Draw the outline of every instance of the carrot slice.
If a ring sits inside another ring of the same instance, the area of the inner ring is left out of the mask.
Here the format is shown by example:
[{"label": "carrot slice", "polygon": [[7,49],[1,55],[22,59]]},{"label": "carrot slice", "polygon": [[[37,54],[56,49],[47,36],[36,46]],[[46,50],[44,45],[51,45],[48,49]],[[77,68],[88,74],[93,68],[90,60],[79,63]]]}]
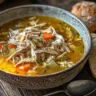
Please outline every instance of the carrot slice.
[{"label": "carrot slice", "polygon": [[43,33],[42,35],[44,40],[46,40],[53,39],[54,35],[53,37],[52,33]]},{"label": "carrot slice", "polygon": [[24,71],[29,71],[27,70],[31,69],[31,64],[24,64],[26,65],[22,66]]},{"label": "carrot slice", "polygon": [[17,47],[16,46],[16,45],[12,43],[8,43],[10,44],[8,45],[10,49],[13,48]]},{"label": "carrot slice", "polygon": [[16,66],[15,73],[18,73],[22,75],[27,75],[25,74],[29,71],[28,70],[32,69],[32,67],[36,64],[32,63],[34,64],[30,63],[26,63],[28,64],[25,63],[23,64],[19,64],[21,65]]},{"label": "carrot slice", "polygon": [[3,46],[3,44],[0,44],[0,50],[2,50]]}]

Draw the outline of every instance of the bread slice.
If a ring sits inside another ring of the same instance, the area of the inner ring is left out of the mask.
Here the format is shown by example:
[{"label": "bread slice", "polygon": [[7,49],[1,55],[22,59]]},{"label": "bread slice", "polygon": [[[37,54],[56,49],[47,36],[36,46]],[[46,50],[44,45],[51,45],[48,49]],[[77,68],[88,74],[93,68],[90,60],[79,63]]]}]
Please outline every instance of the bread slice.
[{"label": "bread slice", "polygon": [[91,34],[92,38],[92,47],[89,57],[89,63],[91,71],[94,77],[96,78],[96,34],[93,33]]}]

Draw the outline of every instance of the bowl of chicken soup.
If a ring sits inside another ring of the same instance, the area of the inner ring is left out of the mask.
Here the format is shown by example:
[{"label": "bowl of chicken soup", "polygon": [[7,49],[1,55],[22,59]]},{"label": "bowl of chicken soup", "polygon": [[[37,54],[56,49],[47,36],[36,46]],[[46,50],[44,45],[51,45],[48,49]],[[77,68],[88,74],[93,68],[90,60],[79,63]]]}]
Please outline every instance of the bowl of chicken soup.
[{"label": "bowl of chicken soup", "polygon": [[5,81],[8,83],[21,88],[34,89],[44,89],[53,88],[61,85],[66,83],[71,80],[81,71],[85,64],[88,58],[88,56],[91,46],[91,39],[90,34],[87,28],[84,23],[75,16],[66,10],[54,7],[45,5],[26,5],[17,7],[9,9],[8,9],[0,13],[0,79]]}]

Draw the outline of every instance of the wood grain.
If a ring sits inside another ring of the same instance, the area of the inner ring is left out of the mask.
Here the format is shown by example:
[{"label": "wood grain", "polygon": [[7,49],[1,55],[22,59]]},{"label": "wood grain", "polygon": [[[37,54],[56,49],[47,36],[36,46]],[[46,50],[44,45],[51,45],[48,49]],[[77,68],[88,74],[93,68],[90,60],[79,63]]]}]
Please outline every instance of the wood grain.
[{"label": "wood grain", "polygon": [[15,87],[10,85],[9,84],[5,82],[0,80],[0,84],[6,95],[7,96],[22,96],[18,88]]}]

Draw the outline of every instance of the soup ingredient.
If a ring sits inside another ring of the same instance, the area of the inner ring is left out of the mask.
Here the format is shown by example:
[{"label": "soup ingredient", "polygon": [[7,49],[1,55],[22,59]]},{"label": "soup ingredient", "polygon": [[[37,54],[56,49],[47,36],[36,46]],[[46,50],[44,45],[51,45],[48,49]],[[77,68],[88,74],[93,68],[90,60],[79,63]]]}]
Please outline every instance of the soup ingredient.
[{"label": "soup ingredient", "polygon": [[31,62],[27,63],[29,62],[25,63],[22,63],[16,66],[16,68],[14,72],[14,73],[18,73],[22,75],[26,75],[27,71],[31,69],[33,68],[31,67],[33,67],[35,63],[29,63]]},{"label": "soup ingredient", "polygon": [[6,42],[4,41],[0,41],[0,50],[4,49],[3,48],[3,44]]},{"label": "soup ingredient", "polygon": [[1,42],[0,46],[0,50],[2,50],[3,46]]},{"label": "soup ingredient", "polygon": [[[66,23],[58,19],[50,17],[44,16],[38,16],[34,17],[27,17],[20,19],[12,21],[1,26],[1,29],[4,29],[5,32],[9,32],[8,33],[4,35],[3,40],[4,38],[4,42],[2,41],[0,42],[3,42],[1,47],[2,51],[0,53],[0,59],[2,62],[0,62],[0,68],[5,71],[20,75],[36,76],[37,75],[50,74],[54,72],[60,71],[70,67],[74,66],[74,64],[80,60],[84,53],[84,46],[83,41],[78,32],[72,27]],[[2,59],[1,58],[3,58],[3,62]],[[11,66],[10,68],[8,67]],[[7,37],[7,41],[6,39]]]},{"label": "soup ingredient", "polygon": [[9,48],[15,48],[17,46],[15,44],[9,43]]},{"label": "soup ingredient", "polygon": [[54,36],[50,33],[43,33],[42,35],[44,40],[48,40],[53,39]]}]

